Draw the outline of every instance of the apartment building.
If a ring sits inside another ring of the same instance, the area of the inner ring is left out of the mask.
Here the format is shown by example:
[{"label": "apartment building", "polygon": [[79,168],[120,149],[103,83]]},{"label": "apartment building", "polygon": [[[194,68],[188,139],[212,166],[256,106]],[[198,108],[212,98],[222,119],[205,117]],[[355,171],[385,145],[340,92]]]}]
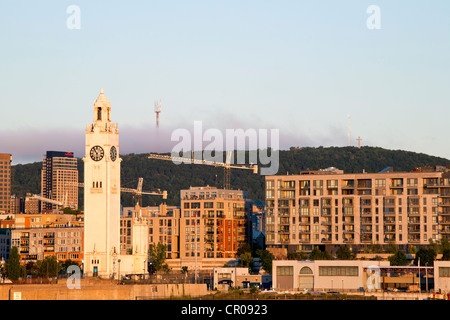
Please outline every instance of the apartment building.
[{"label": "apartment building", "polygon": [[[78,209],[78,176],[77,161],[72,152],[48,151],[43,159],[43,167],[41,173],[41,193],[42,197],[63,203],[67,207],[74,209]],[[41,201],[41,211],[56,209],[57,205],[53,203]]]},{"label": "apartment building", "polygon": [[11,154],[0,153],[0,213],[10,213],[10,209],[11,187],[11,164],[12,158]]},{"label": "apartment building", "polygon": [[231,190],[219,189],[207,186],[208,187],[192,187],[187,190],[181,190],[180,194],[181,200],[180,241],[180,256],[183,258],[191,257],[210,258],[235,258],[238,248],[248,241],[248,212],[251,211],[251,205],[247,198],[246,192],[239,190]]},{"label": "apartment building", "polygon": [[18,248],[22,264],[39,260],[43,260],[47,255],[55,255],[58,261],[63,262],[70,259],[77,262],[81,265],[83,258],[83,227],[75,226],[77,227],[54,227],[15,229],[11,229],[11,247],[15,246]]},{"label": "apartment building", "polygon": [[83,226],[82,216],[76,217],[78,216],[68,214],[64,214],[61,212],[54,212],[56,213],[40,214],[23,214],[15,215],[13,227],[17,229],[39,228],[58,227],[79,226]]},{"label": "apartment building", "polygon": [[27,193],[27,194],[24,200],[24,213],[29,214],[39,214],[41,211],[41,201],[35,198],[32,197],[34,196],[30,193]]},{"label": "apartment building", "polygon": [[266,176],[266,246],[275,253],[284,255],[289,251],[308,251],[315,247],[330,250],[341,245],[347,245],[358,251],[373,244],[384,246],[393,244],[405,249],[410,245],[419,246],[428,244],[430,239],[437,241],[443,236],[450,237],[450,174],[447,167],[418,168],[410,172],[394,172],[391,167],[377,173],[366,173],[346,174],[334,168],[322,170],[302,172],[298,175]]},{"label": "apartment building", "polygon": [[11,195],[10,206],[10,213],[14,215],[17,214],[23,213],[24,211],[24,199],[22,199],[18,197],[15,195]]},{"label": "apartment building", "polygon": [[10,253],[11,245],[11,230],[8,228],[0,228],[0,261],[8,261]]},{"label": "apartment building", "polygon": [[[176,269],[187,266],[191,269],[208,270],[235,262],[236,254],[239,247],[250,241],[252,201],[248,200],[246,192],[238,190],[225,190],[207,186],[208,187],[192,187],[187,190],[180,190],[181,207],[177,207],[162,205],[158,207],[127,207],[123,208],[120,221],[120,240],[121,254],[130,254],[135,252],[134,244],[141,243],[142,239],[135,239],[143,235],[141,228],[134,228],[145,223],[148,230],[144,236],[148,246],[161,243],[167,246],[166,257],[170,267]],[[134,234],[137,230],[140,234]]]},{"label": "apartment building", "polygon": [[120,242],[121,254],[130,254],[134,251],[133,244],[133,226],[137,223],[142,223],[144,220],[148,228],[147,237],[148,246],[161,243],[167,246],[166,255],[166,259],[174,259],[179,257],[179,235],[180,211],[179,207],[162,204],[160,206],[140,207],[127,207],[123,208],[120,220]]}]

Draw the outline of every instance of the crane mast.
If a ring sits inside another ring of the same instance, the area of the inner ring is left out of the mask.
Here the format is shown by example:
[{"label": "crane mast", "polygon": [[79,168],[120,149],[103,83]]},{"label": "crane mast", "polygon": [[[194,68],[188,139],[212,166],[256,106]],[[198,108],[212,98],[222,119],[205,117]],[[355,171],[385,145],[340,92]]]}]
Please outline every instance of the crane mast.
[{"label": "crane mast", "polygon": [[258,165],[253,164],[247,165],[232,165],[231,160],[232,152],[228,150],[226,160],[225,162],[220,162],[205,160],[196,159],[192,157],[190,158],[169,156],[165,155],[153,154],[149,154],[148,158],[151,159],[164,160],[168,160],[177,163],[208,165],[218,167],[224,167],[224,189],[231,189],[231,182],[230,175],[231,177],[230,169],[241,169],[252,170],[254,174],[258,174]]}]

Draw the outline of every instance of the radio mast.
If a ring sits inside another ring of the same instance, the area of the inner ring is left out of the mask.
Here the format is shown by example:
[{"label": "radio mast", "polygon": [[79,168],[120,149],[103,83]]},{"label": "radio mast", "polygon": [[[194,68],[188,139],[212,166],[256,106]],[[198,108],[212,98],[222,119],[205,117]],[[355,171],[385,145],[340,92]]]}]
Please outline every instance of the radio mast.
[{"label": "radio mast", "polygon": [[159,127],[159,115],[161,111],[161,99],[160,101],[156,101],[154,105],[155,112],[156,116],[156,125],[158,129]]}]

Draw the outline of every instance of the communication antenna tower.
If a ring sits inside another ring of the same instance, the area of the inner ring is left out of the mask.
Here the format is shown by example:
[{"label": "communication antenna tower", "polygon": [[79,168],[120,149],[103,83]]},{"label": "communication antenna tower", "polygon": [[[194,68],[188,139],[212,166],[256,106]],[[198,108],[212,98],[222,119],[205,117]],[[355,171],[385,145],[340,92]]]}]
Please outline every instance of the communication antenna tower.
[{"label": "communication antenna tower", "polygon": [[156,125],[158,129],[159,127],[159,115],[161,111],[161,100],[159,101],[155,101],[155,106],[154,104],[156,116]]}]

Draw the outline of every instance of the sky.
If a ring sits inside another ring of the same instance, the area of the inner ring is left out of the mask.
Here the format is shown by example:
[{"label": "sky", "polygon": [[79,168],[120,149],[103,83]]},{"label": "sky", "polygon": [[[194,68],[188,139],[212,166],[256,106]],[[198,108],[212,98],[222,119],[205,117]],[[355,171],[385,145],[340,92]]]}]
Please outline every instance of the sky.
[{"label": "sky", "polygon": [[[449,85],[450,57],[450,1],[327,0],[319,1],[258,0],[160,1],[49,1],[0,0],[0,152],[13,154],[13,164],[40,161],[47,150],[73,151],[77,157],[84,157],[84,130],[93,118],[93,104],[102,87],[112,106],[112,120],[120,125],[120,153],[170,152],[177,142],[171,141],[171,134],[178,128],[192,129],[195,121],[201,121],[205,129],[279,129],[279,149],[292,147],[347,146],[350,127],[350,145],[357,146],[360,135],[362,145],[418,152],[450,159],[448,124],[450,113]],[[161,99],[160,127],[156,128],[153,103]],[[377,15],[367,9],[372,5],[378,6]],[[76,5],[77,11],[67,10]]]}]

